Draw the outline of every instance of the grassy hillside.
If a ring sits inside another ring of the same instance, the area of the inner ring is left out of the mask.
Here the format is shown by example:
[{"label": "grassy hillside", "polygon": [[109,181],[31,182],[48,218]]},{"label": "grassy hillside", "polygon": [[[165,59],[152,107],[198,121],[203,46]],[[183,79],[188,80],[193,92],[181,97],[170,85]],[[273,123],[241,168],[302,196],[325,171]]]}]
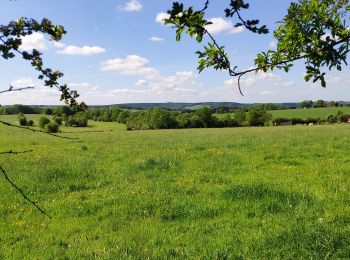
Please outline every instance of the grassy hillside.
[{"label": "grassy hillside", "polygon": [[[333,107],[329,108],[317,108],[299,109],[277,110],[267,111],[272,114],[273,118],[283,117],[284,118],[299,118],[303,119],[312,118],[316,118],[320,117],[322,119],[326,119],[328,115],[333,114],[333,115],[337,114],[338,111],[342,111],[347,114],[350,114],[350,107]],[[215,114],[218,118],[222,118],[225,114]],[[234,115],[234,113],[232,113],[232,118]]]},{"label": "grassy hillside", "polygon": [[[47,211],[53,218],[49,219],[39,213],[6,183],[4,178],[0,178],[0,258],[16,259],[25,257],[30,259],[65,258],[113,258],[118,259],[153,258],[242,258],[261,259],[282,258],[286,259],[307,258],[350,258],[350,155],[350,127],[346,125],[304,127],[167,130],[157,131],[125,131],[124,126],[113,123],[92,122],[91,127],[83,129],[63,128],[62,135],[76,137],[80,140],[67,140],[0,125],[0,151],[33,149],[33,152],[20,155],[0,155],[0,164],[12,179]],[[0,116],[2,120],[15,121],[14,117]]]},{"label": "grassy hillside", "polygon": [[280,110],[269,111],[273,116],[273,118],[281,117],[290,118],[296,118],[307,119],[308,117],[312,118],[316,118],[320,117],[322,119],[326,119],[328,115],[332,114],[335,115],[338,111],[342,111],[347,114],[350,114],[350,107],[331,107],[329,108],[318,108],[300,109]]}]

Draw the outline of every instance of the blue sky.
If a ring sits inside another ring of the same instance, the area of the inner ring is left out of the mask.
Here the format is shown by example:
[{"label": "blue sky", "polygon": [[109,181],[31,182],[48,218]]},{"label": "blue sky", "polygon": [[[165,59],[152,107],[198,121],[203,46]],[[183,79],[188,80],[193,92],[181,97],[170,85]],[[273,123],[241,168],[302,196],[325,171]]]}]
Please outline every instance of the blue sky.
[{"label": "blue sky", "polygon": [[[161,22],[163,15],[172,5],[172,1],[130,0],[64,0],[56,1],[34,0],[29,1],[21,0],[13,1],[1,0],[0,5],[1,13],[0,24],[5,24],[19,17],[30,17],[40,20],[45,17],[57,24],[63,25],[68,32],[59,44],[51,42],[41,34],[36,34],[23,40],[23,49],[37,48],[44,53],[45,64],[49,67],[61,70],[66,75],[61,81],[70,85],[72,89],[77,89],[81,95],[80,99],[91,105],[96,104],[110,104],[136,102],[181,102],[228,101],[244,103],[255,102],[285,102],[300,101],[305,99],[350,100],[350,84],[349,68],[345,66],[343,72],[332,72],[327,76],[328,84],[326,89],[303,81],[304,68],[298,63],[289,74],[279,72],[246,75],[242,80],[243,97],[237,92],[237,78],[231,78],[224,72],[206,70],[200,74],[196,71],[197,63],[195,52],[202,47],[185,35],[181,42],[176,42],[174,30],[168,26],[164,26]],[[254,57],[258,52],[273,48],[274,42],[272,34],[261,36],[231,26],[237,21],[225,19],[223,10],[228,6],[228,0],[214,0],[210,5],[206,17],[215,23],[210,29],[221,44],[225,46],[232,59],[232,63],[238,65],[242,70],[253,66]],[[36,74],[29,64],[19,59],[7,61],[0,58],[0,85],[3,90],[11,84],[19,87],[32,85],[36,89],[0,95],[0,104],[60,104],[59,94],[56,90],[43,87]],[[276,28],[276,21],[283,19],[290,1],[264,0],[266,1],[251,1],[251,9],[243,14],[246,18],[258,18],[272,30]],[[183,3],[201,8],[204,1],[192,0]]]}]

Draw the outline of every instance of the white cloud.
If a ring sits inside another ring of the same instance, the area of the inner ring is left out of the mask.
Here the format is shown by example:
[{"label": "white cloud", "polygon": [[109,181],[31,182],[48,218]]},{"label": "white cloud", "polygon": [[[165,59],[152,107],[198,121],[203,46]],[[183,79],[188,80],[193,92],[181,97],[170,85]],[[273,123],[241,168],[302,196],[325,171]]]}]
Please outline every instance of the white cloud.
[{"label": "white cloud", "polygon": [[262,94],[260,95],[267,96],[272,94],[271,91],[263,91],[259,93]]},{"label": "white cloud", "polygon": [[46,42],[44,35],[41,33],[36,32],[32,34],[22,37],[21,36],[22,43],[20,47],[20,49],[26,51],[30,51],[33,49],[41,50],[45,50],[47,49]]},{"label": "white cloud", "polygon": [[208,20],[208,21],[212,23],[212,24],[206,26],[206,28],[210,34],[215,34],[223,32],[227,32],[232,34],[235,33],[239,33],[245,30],[243,26],[237,27],[234,26],[230,20],[221,18],[222,17],[215,17]]},{"label": "white cloud", "polygon": [[275,41],[271,41],[269,45],[270,50],[271,49],[275,49],[277,45]]},{"label": "white cloud", "polygon": [[52,44],[53,46],[59,49],[61,49],[65,47],[66,45],[64,43],[53,41]]},{"label": "white cloud", "polygon": [[118,7],[119,11],[124,11],[129,12],[134,11],[138,11],[142,10],[143,7],[141,3],[137,0],[132,0],[128,2],[123,5],[119,5]]},{"label": "white cloud", "polygon": [[175,73],[175,75],[167,76],[163,76],[159,74],[150,75],[146,75],[144,79],[139,80],[134,84],[137,86],[148,86],[153,91],[157,92],[158,94],[168,92],[189,92],[194,93],[198,91],[195,88],[198,84],[196,80],[196,75],[191,71],[180,71]]},{"label": "white cloud", "polygon": [[45,86],[39,81],[32,78],[18,78],[10,83],[15,87],[26,87],[28,86],[36,88],[34,89],[30,89],[22,91],[10,92],[5,93],[0,95],[0,103],[5,105],[10,104],[30,104],[34,105],[43,104],[41,105],[57,104],[60,98],[60,94],[57,89]]},{"label": "white cloud", "polygon": [[122,74],[129,75],[144,75],[148,74],[150,75],[157,74],[158,70],[149,66],[149,61],[146,59],[137,55],[129,55],[124,59],[120,59],[120,58],[108,60],[102,63],[101,70],[104,71],[116,71]]},{"label": "white cloud", "polygon": [[163,42],[164,40],[164,39],[159,37],[153,36],[154,37],[150,37],[149,40],[155,42]]},{"label": "white cloud", "polygon": [[88,83],[70,83],[68,84],[69,88],[76,90],[80,93],[80,92],[93,91],[99,90],[99,87],[96,85],[95,85]]},{"label": "white cloud", "polygon": [[164,24],[164,20],[169,18],[170,16],[170,14],[162,12],[160,14],[159,12],[156,16],[156,17],[155,21],[162,24],[163,26]]},{"label": "white cloud", "polygon": [[108,93],[113,94],[139,94],[145,93],[149,92],[146,90],[142,90],[128,89],[124,88],[122,89],[116,89],[108,91]]},{"label": "white cloud", "polygon": [[72,55],[77,55],[88,56],[100,54],[106,52],[106,49],[103,48],[98,46],[84,46],[80,47],[72,45],[67,45],[69,46],[60,45],[62,46],[58,46],[58,48],[64,48],[58,51],[59,54]]},{"label": "white cloud", "polygon": [[38,81],[33,79],[34,78],[27,77],[29,78],[20,78],[15,80],[11,82],[11,85],[17,88],[28,87],[34,87],[38,85],[39,83]]},{"label": "white cloud", "polygon": [[286,81],[282,82],[276,82],[276,84],[274,85],[285,87],[295,86],[296,85],[294,81]]},{"label": "white cloud", "polygon": [[[268,81],[277,81],[281,80],[281,77],[275,74],[271,73],[266,73],[260,72],[258,73],[250,76],[244,77],[244,75],[240,81],[241,86],[244,87],[249,87],[258,84],[262,84],[267,82]],[[224,85],[227,87],[236,86],[238,86],[238,83],[237,78],[233,78],[235,79],[231,79],[224,81]]]},{"label": "white cloud", "polygon": [[330,84],[336,84],[337,86],[340,85],[350,85],[350,78],[349,76],[345,74],[346,75],[342,75],[334,76],[326,80],[327,84],[329,83]]},{"label": "white cloud", "polygon": [[198,84],[196,80],[196,75],[191,71],[180,71],[175,73],[175,75],[165,76],[161,75],[159,71],[149,65],[149,61],[145,58],[135,55],[129,55],[123,59],[116,59],[108,60],[102,63],[101,70],[106,71],[116,71],[122,74],[127,75],[139,75],[143,77],[139,79],[133,84],[137,87],[140,87],[148,89],[148,93],[153,93],[159,95],[167,93],[169,94],[177,92],[188,93],[194,93],[197,91],[195,88]]}]

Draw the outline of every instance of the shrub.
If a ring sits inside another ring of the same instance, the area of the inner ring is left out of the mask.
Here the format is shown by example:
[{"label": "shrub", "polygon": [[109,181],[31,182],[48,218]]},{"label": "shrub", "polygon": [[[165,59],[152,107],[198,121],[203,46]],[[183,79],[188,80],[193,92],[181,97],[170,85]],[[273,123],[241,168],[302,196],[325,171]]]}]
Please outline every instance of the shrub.
[{"label": "shrub", "polygon": [[250,109],[247,116],[247,122],[249,126],[263,126],[269,122],[271,120],[272,116],[272,115],[263,110],[254,109]]},{"label": "shrub", "polygon": [[39,125],[41,128],[45,128],[45,124],[46,125],[50,123],[50,119],[49,119],[46,117],[40,117],[39,121]]},{"label": "shrub", "polygon": [[65,124],[66,126],[81,127],[87,127],[88,125],[88,119],[84,113],[82,112],[76,114],[72,116],[70,116],[65,120]]},{"label": "shrub", "polygon": [[339,123],[344,123],[348,122],[348,120],[350,117],[350,115],[345,114],[341,114],[337,116],[337,119]]},{"label": "shrub", "polygon": [[57,133],[59,130],[59,125],[55,123],[51,122],[49,122],[49,123],[45,125],[45,130],[49,133]]},{"label": "shrub", "polygon": [[26,117],[22,115],[19,115],[18,120],[19,120],[19,124],[22,126],[27,126],[28,124]]},{"label": "shrub", "polygon": [[34,121],[32,120],[30,120],[27,122],[27,126],[34,126]]},{"label": "shrub", "polygon": [[232,118],[230,113],[226,113],[222,119],[218,122],[216,122],[215,126],[224,127],[235,127],[239,126],[239,122],[237,120],[233,119]]},{"label": "shrub", "polygon": [[53,119],[56,124],[61,125],[62,125],[62,121],[63,121],[62,117],[57,116],[56,115]]},{"label": "shrub", "polygon": [[303,119],[297,118],[293,118],[289,119],[291,120],[293,125],[304,124],[305,124],[305,121]]},{"label": "shrub", "polygon": [[272,122],[274,125],[278,125],[282,123],[291,122],[293,121],[291,119],[279,117],[280,118],[274,118],[272,121]]},{"label": "shrub", "polygon": [[305,121],[306,124],[315,124],[319,123],[320,119],[312,118],[307,118]]}]

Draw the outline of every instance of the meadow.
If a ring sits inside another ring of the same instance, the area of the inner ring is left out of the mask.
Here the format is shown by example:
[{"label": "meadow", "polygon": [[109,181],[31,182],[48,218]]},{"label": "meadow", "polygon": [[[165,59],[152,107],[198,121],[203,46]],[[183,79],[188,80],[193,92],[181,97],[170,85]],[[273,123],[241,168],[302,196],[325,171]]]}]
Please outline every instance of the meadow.
[{"label": "meadow", "polygon": [[[342,111],[345,114],[350,114],[350,107],[327,107],[323,108],[306,108],[304,109],[300,108],[296,109],[274,110],[268,111],[272,116],[272,118],[298,118],[302,119],[313,118],[327,119],[328,115],[336,115],[338,111]],[[226,114],[215,114],[218,118],[222,118]],[[234,113],[232,113],[231,116],[234,117]]]},{"label": "meadow", "polygon": [[330,115],[336,115],[338,111],[342,111],[345,114],[350,114],[350,107],[327,107],[325,108],[315,108],[299,109],[277,110],[270,111],[268,112],[272,114],[273,118],[283,117],[286,118],[299,118],[303,119],[312,118],[318,118],[325,119]]},{"label": "meadow", "polygon": [[[0,125],[0,152],[34,150],[30,153],[0,155],[0,164],[11,178],[32,198],[51,215],[50,219],[36,210],[1,177],[0,182],[0,258],[57,259],[101,258],[126,259],[208,258],[229,259],[298,259],[302,258],[315,259],[350,258],[350,125],[340,125],[232,128],[135,131],[125,131],[125,125],[90,121],[90,127],[81,129],[63,127],[61,135],[80,138],[76,140],[61,139],[47,135]],[[0,116],[1,121],[16,122],[16,116]],[[39,116],[28,116],[36,121]]]}]

